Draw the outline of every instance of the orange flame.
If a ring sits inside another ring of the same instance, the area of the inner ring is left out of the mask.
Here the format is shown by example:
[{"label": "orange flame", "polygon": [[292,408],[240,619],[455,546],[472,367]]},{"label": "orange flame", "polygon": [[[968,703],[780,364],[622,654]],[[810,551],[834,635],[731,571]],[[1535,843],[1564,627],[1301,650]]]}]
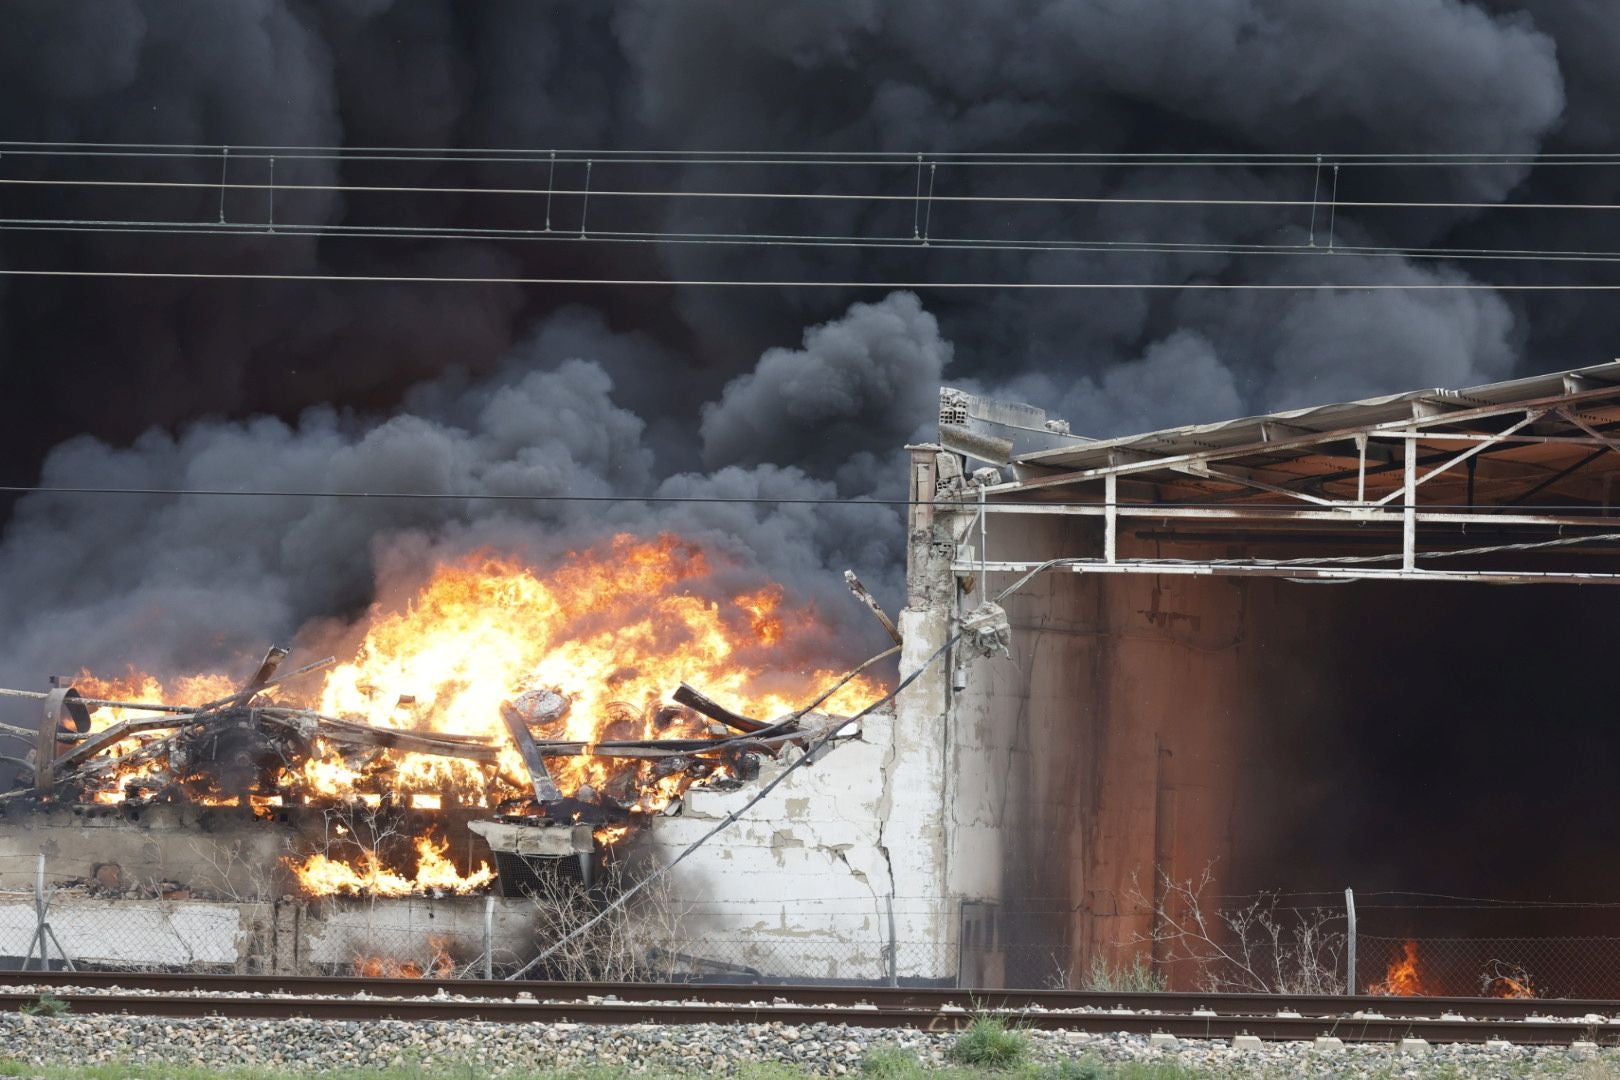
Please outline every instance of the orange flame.
[{"label": "orange flame", "polygon": [[1421,996],[1427,994],[1418,966],[1418,949],[1416,941],[1408,940],[1403,944],[1403,956],[1391,962],[1382,981],[1369,985],[1367,994],[1390,996]]},{"label": "orange flame", "polygon": [[[705,552],[668,534],[649,540],[620,535],[592,550],[571,553],[547,574],[511,556],[485,551],[440,564],[402,605],[374,607],[357,626],[351,661],[329,669],[317,689],[292,682],[269,692],[279,701],[388,728],[476,737],[499,748],[495,766],[391,749],[348,759],[317,738],[314,754],[279,776],[275,791],[258,791],[253,798],[377,806],[386,795],[394,805],[430,811],[448,797],[463,807],[488,807],[531,795],[526,771],[502,718],[502,706],[532,692],[551,691],[570,700],[566,714],[536,721],[536,738],[596,745],[604,741],[703,737],[710,722],[673,704],[670,694],[685,680],[741,713],[771,719],[797,707],[840,674],[793,661],[816,620],[812,610],[792,608],[775,584],[738,593],[721,589]],[[547,759],[561,793],[591,802],[607,798],[635,813],[661,812],[694,783],[723,773],[723,765],[661,773],[653,760],[582,755]],[[371,853],[350,864],[319,853],[289,864],[305,892],[316,895],[361,891],[394,896],[430,887],[465,892],[490,880],[481,870],[459,878],[438,848],[426,843],[410,876]],[[228,696],[237,681],[218,674],[166,682],[130,671],[122,680],[83,676],[75,682],[85,696],[192,703]],[[878,683],[857,677],[824,705],[829,712],[852,712],[881,693]],[[155,773],[157,764],[145,763],[111,773],[91,798],[118,802],[139,768]],[[120,709],[94,713],[98,730],[122,718]],[[603,842],[613,842],[629,830],[614,825],[597,831]],[[148,736],[134,736],[118,749],[137,749]],[[383,596],[401,591],[384,583]]]},{"label": "orange flame", "polygon": [[449,951],[450,938],[441,935],[428,935],[427,939],[430,955],[425,965],[383,956],[356,955],[352,965],[354,974],[361,977],[382,978],[400,978],[449,977],[455,975],[456,965]]},{"label": "orange flame", "polygon": [[1510,976],[1498,976],[1488,984],[1486,996],[1500,998],[1527,999],[1538,997],[1537,992],[1532,982],[1528,980],[1521,981]]},{"label": "orange flame", "polygon": [[[166,682],[130,668],[122,676],[102,678],[84,670],[74,677],[72,684],[82,697],[147,703],[190,702],[208,702],[224,697],[237,689],[228,676],[213,674],[186,676]],[[100,789],[89,793],[91,800],[98,803],[113,804],[124,801],[132,784],[137,787],[145,780],[157,780],[165,776],[164,761],[154,759],[140,762],[133,761],[119,768]],[[91,710],[90,733],[99,733],[124,720],[148,714],[138,709],[107,707]],[[123,756],[135,754],[164,733],[138,734],[114,743],[107,753]],[[192,793],[193,800],[204,803],[225,801],[207,794]]]},{"label": "orange flame", "polygon": [[306,890],[316,895],[355,894],[396,897],[431,891],[437,891],[460,895],[475,892],[494,880],[495,872],[484,862],[466,876],[461,876],[448,856],[449,841],[436,841],[430,836],[416,838],[417,867],[413,876],[388,867],[380,853],[363,847],[353,864],[330,858],[324,853],[314,853],[302,860],[286,859],[288,867]]},{"label": "orange flame", "polygon": [[1529,973],[1522,966],[1494,959],[1488,966],[1481,980],[1483,996],[1500,998],[1531,999],[1538,997],[1540,993]]}]

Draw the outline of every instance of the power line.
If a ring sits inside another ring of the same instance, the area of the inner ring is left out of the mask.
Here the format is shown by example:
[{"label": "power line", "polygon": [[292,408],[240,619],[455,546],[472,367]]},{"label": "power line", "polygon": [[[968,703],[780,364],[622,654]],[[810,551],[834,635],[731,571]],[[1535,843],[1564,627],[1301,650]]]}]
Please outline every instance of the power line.
[{"label": "power line", "polygon": [[629,287],[805,288],[937,290],[992,289],[1024,291],[1124,291],[1397,292],[1620,292],[1620,283],[1343,282],[1107,282],[1084,281],[1046,282],[847,280],[624,278],[346,274],[54,269],[0,267],[0,276],[55,278],[93,278],[337,283]]},{"label": "power line", "polygon": [[900,236],[862,236],[851,234],[691,233],[592,229],[587,236],[551,229],[409,226],[325,225],[121,220],[0,218],[0,230],[143,235],[223,235],[262,238],[398,239],[403,240],[437,239],[547,241],[576,245],[580,243],[863,249],[932,252],[1030,252],[1057,253],[1328,257],[1344,255],[1384,258],[1518,262],[1620,263],[1620,252],[1573,249],[1501,249],[1337,244],[1333,249],[1311,244],[1266,244],[1091,240],[1003,240],[961,237],[920,239]]},{"label": "power line", "polygon": [[350,159],[364,155],[391,155],[390,160],[515,163],[600,161],[612,163],[709,164],[878,164],[914,168],[919,155],[925,163],[951,164],[1082,165],[1123,165],[1220,164],[1312,166],[1318,161],[1409,167],[1440,166],[1606,165],[1620,162],[1620,153],[1570,152],[1343,152],[1175,152],[932,151],[915,149],[886,151],[835,150],[817,151],[726,149],[480,148],[238,144],[161,143],[0,140],[0,153],[42,156],[215,157],[227,151],[248,158],[269,156]]},{"label": "power line", "polygon": [[[0,185],[151,189],[226,190],[352,194],[418,194],[583,197],[837,202],[920,203],[921,195],[899,193],[851,192],[755,191],[484,187],[480,186],[325,184],[238,181],[234,182],[0,177]],[[1122,205],[1168,207],[1312,208],[1318,203],[1311,199],[1124,196],[953,194],[930,194],[930,202],[999,205]],[[1616,211],[1620,203],[1564,203],[1479,201],[1335,200],[1332,205],[1341,208],[1376,209]]]},{"label": "power line", "polygon": [[[1322,203],[1316,190],[1309,199],[957,194],[935,193],[933,177],[938,160],[876,152],[860,158],[860,163],[904,164],[917,170],[911,193],[700,190],[555,186],[556,151],[529,152],[522,161],[547,164],[547,187],[514,187],[335,183],[311,184],[227,180],[225,169],[233,150],[239,160],[252,157],[252,148],[155,148],[141,144],[105,144],[123,155],[191,156],[220,162],[219,181],[1,177],[0,183],[44,187],[148,188],[219,191],[219,221],[23,217],[0,220],[0,227],[21,231],[280,237],[590,241],[595,243],[807,247],[972,252],[1009,251],[1136,254],[1297,255],[1348,254],[1385,258],[1522,262],[1620,262],[1617,251],[1337,245],[1265,243],[928,236],[914,227],[923,202],[1011,205],[1062,204],[1268,208],[1316,211]],[[548,208],[555,197],[857,201],[914,206],[913,236],[799,233],[715,233],[654,230],[552,229],[549,214],[545,228],[314,224],[226,221],[224,196],[229,190],[399,194],[511,195],[547,198]],[[1330,208],[1601,211],[1620,209],[1620,203],[1520,203],[1406,200],[1340,200],[1334,197]],[[1477,156],[1407,155],[1401,162],[1501,163],[1519,159],[1511,154],[1485,162]],[[970,159],[1014,169],[1045,155],[984,155]],[[463,151],[399,151],[403,160],[458,160]],[[1109,161],[1138,161],[1151,167],[1183,155],[1114,155]],[[1276,160],[1289,155],[1191,155],[1193,160]],[[0,144],[36,148],[16,151],[49,156],[55,147],[90,147],[97,144]],[[681,163],[689,157],[686,152],[653,152],[655,164]],[[623,152],[603,152],[603,156],[580,158],[581,164],[624,162]],[[262,155],[273,167],[276,151],[296,156],[309,148],[264,148]],[[929,164],[930,184],[925,200],[920,183],[922,162]],[[834,159],[811,152],[802,160],[823,163]],[[1063,160],[1100,160],[1100,155],[1058,156]],[[760,157],[743,155],[732,161],[759,164]],[[1309,163],[1315,175],[1323,158],[1315,155]],[[1379,159],[1345,155],[1357,163]],[[468,151],[482,161],[488,154]]]}]

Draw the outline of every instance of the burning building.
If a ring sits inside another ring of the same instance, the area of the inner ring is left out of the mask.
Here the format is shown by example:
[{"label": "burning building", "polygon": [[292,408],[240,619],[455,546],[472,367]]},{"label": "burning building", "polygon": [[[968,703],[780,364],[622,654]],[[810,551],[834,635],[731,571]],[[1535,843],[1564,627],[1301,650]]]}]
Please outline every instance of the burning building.
[{"label": "burning building", "polygon": [[1154,945],[1156,870],[1181,881],[1214,864],[1227,892],[1401,879],[1466,862],[1405,842],[1399,819],[1378,816],[1394,738],[1465,763],[1459,728],[1524,705],[1493,671],[1535,687],[1557,672],[1561,717],[1602,713],[1605,687],[1569,673],[1606,584],[1620,582],[1620,518],[1612,509],[1620,456],[1620,362],[1459,391],[1431,390],[1096,442],[1037,409],[942,390],[938,442],[911,447],[907,604],[888,628],[899,643],[899,680],[803,667],[794,643],[813,618],[770,589],[724,594],[703,551],[675,539],[620,540],[543,572],[488,552],[440,567],[404,599],[352,627],[308,629],[299,655],[344,657],[282,671],[277,650],[247,679],[208,673],[165,683],[137,673],[82,673],[26,694],[43,725],[6,721],[13,790],[1,798],[0,887],[45,850],[69,878],[150,881],[164,905],[213,878],[212,904],[269,875],[261,896],[303,898],[241,913],[214,963],[316,969],[355,960],[349,930],[388,921],[441,942],[408,963],[423,971],[467,961],[482,911],[514,967],[543,945],[529,898],[560,877],[599,883],[621,857],[664,867],[662,903],[681,926],[642,943],[668,974],[1040,986]]},{"label": "burning building", "polygon": [[[108,678],[84,671],[48,691],[7,690],[4,696],[42,703],[35,730],[9,723],[11,790],[0,796],[12,861],[45,850],[110,892],[143,879],[155,896],[443,899],[496,890],[519,909],[560,877],[591,888],[622,845],[700,791],[719,798],[803,750],[830,724],[829,710],[852,712],[882,695],[882,685],[858,674],[764,666],[763,659],[794,656],[795,634],[812,613],[791,609],[773,588],[717,599],[696,586],[712,573],[704,552],[668,536],[644,542],[621,536],[544,574],[486,552],[437,568],[400,610],[376,611],[343,642],[349,662],[330,657],[282,671],[289,650],[273,647],[245,680],[205,672],[166,682],[136,671]],[[681,681],[686,677],[733,703],[731,709]]]}]

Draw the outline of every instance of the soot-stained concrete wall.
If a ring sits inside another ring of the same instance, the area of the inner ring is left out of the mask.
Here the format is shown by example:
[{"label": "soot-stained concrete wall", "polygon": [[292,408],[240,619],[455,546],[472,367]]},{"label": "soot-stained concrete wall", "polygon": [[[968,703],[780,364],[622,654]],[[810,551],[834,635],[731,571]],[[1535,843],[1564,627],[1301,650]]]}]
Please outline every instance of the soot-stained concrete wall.
[{"label": "soot-stained concrete wall", "polygon": [[[817,761],[793,770],[760,804],[746,807],[760,789],[754,783],[729,792],[690,790],[679,814],[655,821],[639,843],[653,858],[668,862],[734,812],[742,811],[736,823],[674,867],[658,901],[674,915],[667,928],[695,974],[750,973],[777,978],[880,982],[891,978],[909,983],[950,981],[955,975],[954,906],[943,894],[945,843],[941,812],[944,734],[936,707],[923,725],[904,710],[878,712],[862,720],[859,738],[841,742]],[[796,752],[762,772],[758,784],[770,783]]]},{"label": "soot-stained concrete wall", "polygon": [[[485,949],[485,908],[492,905],[489,944],[497,966],[506,971],[535,953],[534,905],[528,900],[476,897],[256,902],[107,899],[67,894],[54,897],[48,917],[54,937],[49,952],[54,965],[63,951],[76,963],[93,967],[208,970],[279,974],[347,973],[374,963],[373,973],[424,973],[478,966]],[[20,967],[33,946],[36,918],[33,896],[0,892],[0,969]]]},{"label": "soot-stained concrete wall", "polygon": [[[1281,581],[1209,577],[1082,574],[1059,570],[1040,574],[1005,602],[1013,632],[1013,657],[977,665],[947,706],[949,891],[966,905],[965,982],[1037,984],[1080,977],[1096,956],[1116,965],[1135,952],[1151,953],[1152,909],[1162,898],[1156,872],[1194,882],[1209,868],[1220,892],[1234,852],[1233,818],[1246,799],[1246,778],[1264,766],[1266,728],[1317,675],[1307,610],[1292,602],[1301,586]],[[994,557],[1038,560],[1093,551],[1099,546],[1095,527],[1073,518],[996,517],[988,542]],[[1211,547],[1150,542],[1157,557],[1211,557]],[[969,608],[979,600],[969,592],[960,602]]]}]

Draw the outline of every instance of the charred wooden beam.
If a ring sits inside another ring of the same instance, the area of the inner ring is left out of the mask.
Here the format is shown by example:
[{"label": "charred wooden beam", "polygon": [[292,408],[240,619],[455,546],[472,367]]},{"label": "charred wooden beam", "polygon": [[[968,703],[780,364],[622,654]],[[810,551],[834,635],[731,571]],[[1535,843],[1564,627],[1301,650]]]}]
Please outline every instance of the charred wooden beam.
[{"label": "charred wooden beam", "polygon": [[768,727],[767,723],[737,714],[725,708],[687,684],[682,683],[672,696],[675,701],[730,728],[750,734]]}]

